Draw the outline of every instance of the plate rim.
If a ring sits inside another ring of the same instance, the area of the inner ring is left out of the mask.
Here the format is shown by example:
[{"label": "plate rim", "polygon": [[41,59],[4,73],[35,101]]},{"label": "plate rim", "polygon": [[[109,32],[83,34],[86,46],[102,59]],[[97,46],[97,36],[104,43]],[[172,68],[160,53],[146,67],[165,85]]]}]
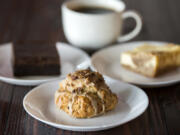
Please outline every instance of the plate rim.
[{"label": "plate rim", "polygon": [[[104,51],[115,48],[121,46],[125,46],[129,44],[133,44],[137,45],[138,44],[148,43],[152,44],[150,43],[165,44],[177,44],[175,43],[163,41],[154,41],[149,40],[147,41],[135,41],[119,44],[114,44],[113,46],[109,46],[94,53],[91,57],[91,68],[92,66],[93,70],[98,71],[96,67],[94,66],[93,62],[95,58],[98,54],[103,52]],[[152,82],[144,83],[132,82],[124,80],[117,79],[109,76],[108,75],[103,73],[105,76],[116,80],[122,81],[136,85],[143,87],[158,87],[167,86],[180,82],[180,78],[178,79],[171,80],[167,81],[159,82]]]},{"label": "plate rim", "polygon": [[144,113],[147,109],[149,105],[149,99],[145,91],[142,89],[134,85],[124,82],[117,80],[113,80],[115,79],[107,78],[114,81],[118,83],[119,82],[124,85],[126,85],[132,89],[133,88],[137,89],[136,90],[141,92],[144,96],[147,102],[146,106],[142,109],[142,111],[138,113],[138,114],[131,118],[130,117],[127,121],[112,123],[114,124],[102,125],[98,127],[96,126],[78,126],[68,125],[60,124],[53,122],[47,121],[40,118],[29,112],[25,104],[26,99],[31,93],[32,92],[37,90],[44,86],[60,82],[63,79],[59,80],[53,81],[42,84],[32,89],[27,93],[26,94],[23,99],[23,107],[27,114],[28,114],[33,118],[45,124],[49,125],[53,127],[59,128],[64,130],[75,131],[83,132],[84,131],[88,132],[93,131],[100,131],[105,130],[119,126],[129,122],[135,119]]},{"label": "plate rim", "polygon": [[[56,80],[64,77],[63,75],[52,77],[54,78],[48,79],[44,79],[28,80],[16,78],[6,77],[0,75],[0,80],[7,83],[12,84],[14,84],[24,86],[33,86],[43,83]],[[76,47],[64,42],[57,42],[56,45],[56,47],[61,45],[62,46],[70,48],[80,52],[84,55],[86,59],[90,61],[90,57],[86,52],[81,49]],[[9,43],[5,43],[0,45],[0,50],[3,47],[7,46],[11,46],[12,44],[12,42],[7,42]]]}]

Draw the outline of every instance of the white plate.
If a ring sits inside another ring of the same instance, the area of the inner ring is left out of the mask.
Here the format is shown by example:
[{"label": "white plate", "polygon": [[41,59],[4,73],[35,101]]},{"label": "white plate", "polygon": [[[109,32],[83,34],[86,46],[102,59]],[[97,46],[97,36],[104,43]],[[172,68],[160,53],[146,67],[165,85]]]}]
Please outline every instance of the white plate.
[{"label": "white plate", "polygon": [[158,87],[170,85],[175,83],[180,82],[180,68],[178,68],[172,71],[166,73],[158,77],[154,78],[149,78],[136,73],[131,71],[124,68],[120,65],[120,54],[125,51],[130,50],[140,45],[142,45],[146,43],[156,45],[161,45],[168,44],[164,42],[142,41],[140,42],[132,42],[119,45],[117,45],[103,49],[93,55],[91,60],[92,68],[107,76],[118,80],[122,80],[126,82],[131,83],[142,86],[143,87]]},{"label": "white plate", "polygon": [[35,88],[31,91],[24,97],[23,104],[24,108],[29,115],[42,122],[52,126],[55,127],[67,130],[78,131],[94,131],[103,130],[118,126],[123,124],[137,117],[143,113],[146,109],[148,105],[148,98],[146,94],[139,88],[132,85],[128,84],[118,81],[110,79],[106,80],[107,84],[109,85],[112,91],[118,95],[118,104],[115,109],[109,112],[108,112],[104,115],[92,118],[86,119],[78,119],[72,118],[64,112],[60,110],[57,109],[54,103],[54,94],[57,89],[58,89],[59,85],[59,81],[43,84]]},{"label": "white plate", "polygon": [[22,85],[36,85],[49,81],[56,80],[60,78],[63,78],[66,74],[75,70],[76,69],[86,68],[91,64],[89,64],[90,59],[88,55],[83,51],[79,49],[68,45],[64,43],[57,43],[56,45],[59,55],[60,53],[61,65],[61,75],[59,76],[30,76],[20,77],[18,78],[13,76],[12,61],[11,63],[12,55],[12,45],[13,44],[9,43],[0,46],[0,80],[11,84]]}]

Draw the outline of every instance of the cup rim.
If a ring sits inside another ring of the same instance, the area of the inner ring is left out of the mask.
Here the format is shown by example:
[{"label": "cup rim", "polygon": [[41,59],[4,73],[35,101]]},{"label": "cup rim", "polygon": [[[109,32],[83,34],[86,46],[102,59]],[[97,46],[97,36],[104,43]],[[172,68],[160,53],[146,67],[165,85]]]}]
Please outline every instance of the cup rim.
[{"label": "cup rim", "polygon": [[[126,6],[124,2],[123,1],[113,0],[109,0],[109,2],[116,2],[122,5],[122,8],[118,10],[114,8],[110,8],[113,9],[115,9],[116,12],[112,12],[105,14],[96,14],[84,13],[78,12],[68,7],[68,3],[69,4],[73,3],[71,4],[78,2],[82,2],[83,5],[83,2],[88,2],[86,3],[90,2],[91,3],[99,1],[98,2],[102,1],[103,3],[103,1],[106,2],[107,0],[68,0],[70,1],[66,1],[62,4],[61,8],[64,9],[65,9],[73,13],[75,13],[81,15],[97,16],[108,15],[116,13],[121,13],[125,10]],[[111,6],[106,6],[109,7]]]}]

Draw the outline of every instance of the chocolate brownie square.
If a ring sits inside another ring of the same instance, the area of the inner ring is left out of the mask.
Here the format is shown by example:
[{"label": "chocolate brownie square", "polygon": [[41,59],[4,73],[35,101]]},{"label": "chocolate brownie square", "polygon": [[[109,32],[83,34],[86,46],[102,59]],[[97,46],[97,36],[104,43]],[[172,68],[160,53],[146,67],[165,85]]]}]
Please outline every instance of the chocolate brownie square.
[{"label": "chocolate brownie square", "polygon": [[29,42],[25,41],[27,42],[18,41],[20,42],[14,42],[13,47],[14,58],[13,59],[13,66],[14,76],[24,76],[43,75],[59,75],[60,73],[60,58],[56,48],[55,43],[46,43],[34,41]]}]

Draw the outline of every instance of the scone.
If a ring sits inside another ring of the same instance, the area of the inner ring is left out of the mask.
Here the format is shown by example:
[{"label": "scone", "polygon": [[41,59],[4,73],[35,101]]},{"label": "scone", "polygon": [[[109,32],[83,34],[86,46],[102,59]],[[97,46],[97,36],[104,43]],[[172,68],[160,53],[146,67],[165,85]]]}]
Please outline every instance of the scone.
[{"label": "scone", "polygon": [[118,102],[117,97],[115,94],[111,92],[110,88],[106,85],[102,75],[97,72],[92,72],[92,71],[88,69],[86,70],[80,70],[73,73],[67,75],[66,79],[61,82],[60,81],[60,86],[59,90],[56,91],[55,96],[55,103],[57,107],[65,112],[71,116],[77,118],[88,118],[103,114],[108,111],[114,109],[117,103]]},{"label": "scone", "polygon": [[136,48],[134,50],[121,53],[120,58],[120,63],[126,68],[131,70],[142,74],[149,77],[154,77],[171,69],[176,67],[180,66],[180,45],[168,44],[166,45],[159,46],[147,45],[143,45]]}]

